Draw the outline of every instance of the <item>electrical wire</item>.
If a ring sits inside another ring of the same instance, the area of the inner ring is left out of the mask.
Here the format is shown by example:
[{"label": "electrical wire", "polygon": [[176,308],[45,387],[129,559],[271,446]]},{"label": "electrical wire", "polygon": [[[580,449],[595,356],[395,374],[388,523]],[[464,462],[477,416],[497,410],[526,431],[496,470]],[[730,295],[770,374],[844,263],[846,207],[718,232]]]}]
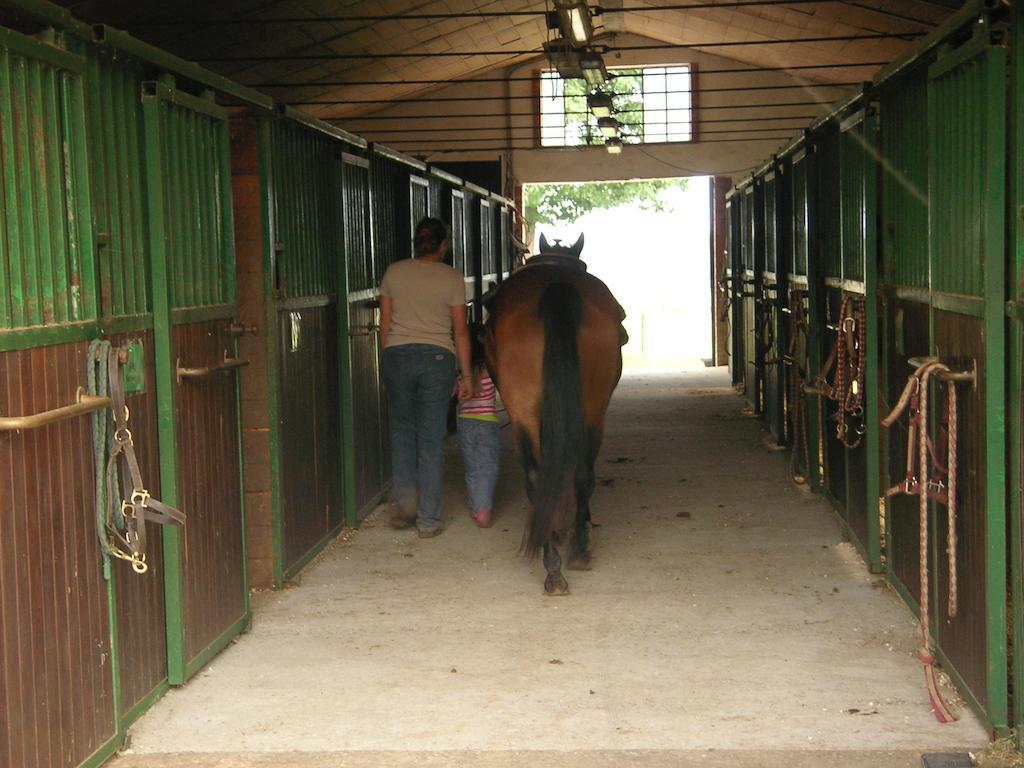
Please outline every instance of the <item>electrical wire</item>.
[{"label": "electrical wire", "polygon": [[[143,29],[167,28],[197,25],[208,26],[236,26],[335,23],[356,23],[418,20],[423,21],[433,21],[470,18],[475,19],[542,17],[547,15],[548,9],[538,10],[506,11],[490,11],[474,10],[456,13],[449,12],[394,14],[387,15],[371,14],[316,16],[275,16],[240,19],[235,17],[222,17],[182,20],[159,20],[134,22],[121,22],[115,26]],[[843,4],[925,25],[933,25],[927,21],[868,6],[848,0],[731,0],[727,2],[703,2],[654,6],[625,6],[613,8],[596,5],[591,7],[591,15],[598,18],[605,15],[624,13],[649,13],[654,12],[732,10],[747,8],[782,6]]]},{"label": "electrical wire", "polygon": [[[355,80],[349,81],[284,81],[245,83],[249,88],[285,88],[359,86],[458,84],[520,82],[535,82],[538,78],[534,75],[521,76],[444,79]],[[867,62],[769,67],[742,67],[729,69],[721,68],[697,68],[696,73],[701,76],[716,75],[804,71],[808,70],[865,68],[885,66],[889,61],[874,61]],[[617,77],[632,75],[619,75],[613,71],[609,71],[609,76],[612,81]]]},{"label": "electrical wire", "polygon": [[[436,52],[350,53],[255,55],[208,57],[197,59],[206,63],[234,63],[251,62],[349,60],[368,59],[375,60],[421,58],[425,59],[455,57],[461,58],[489,56],[539,56],[545,53],[543,49],[443,51]],[[681,44],[662,43],[649,45],[615,46],[603,45],[592,46],[595,52],[603,54],[625,51],[668,50],[777,45],[789,45],[803,43],[850,42],[862,40],[875,40],[898,39],[905,41],[923,36],[921,32],[899,32],[895,33],[874,33],[850,35],[735,41],[716,41]]]},{"label": "electrical wire", "polygon": [[[352,99],[304,100],[286,101],[291,106],[331,106],[339,104],[392,104],[396,105],[409,104],[496,101],[504,102],[521,100],[536,101],[539,97],[535,95],[501,95],[497,96],[473,96],[406,98],[394,99]],[[841,88],[860,85],[859,81],[833,83],[794,84],[763,86],[750,86],[719,88],[702,88],[696,91],[687,89],[667,90],[645,90],[642,96],[655,95],[669,95],[719,93],[795,89]],[[552,98],[586,98],[582,95],[571,96],[560,94]],[[631,96],[640,94],[608,94],[612,96]]]},{"label": "electrical wire", "polygon": [[[392,140],[400,144],[411,144],[434,143],[443,145],[452,144],[464,144],[487,141],[498,142],[508,139],[513,140],[518,139],[531,138],[536,135],[536,130],[530,128],[530,132],[527,137],[520,135],[492,136],[461,138],[416,138]],[[700,136],[711,135],[734,134],[741,133],[746,134],[775,133],[786,130],[786,128],[736,128],[728,130],[720,130],[700,131]],[[371,131],[366,131],[363,136],[371,140],[377,132]],[[628,134],[622,134],[619,138],[624,138]],[[794,132],[799,127],[793,127]],[[598,133],[595,128],[594,134]]]},{"label": "electrical wire", "polygon": [[[537,75],[524,75],[515,77],[493,78],[461,78],[453,80],[320,80],[312,82],[278,81],[263,83],[245,83],[251,88],[307,88],[332,87],[351,85],[451,85],[471,83],[528,83],[537,82]],[[709,75],[737,75],[766,72],[802,72],[808,70],[847,70],[866,69],[872,67],[885,67],[889,61],[861,61],[850,63],[834,63],[834,65],[799,65],[795,67],[739,67],[728,70],[697,69],[695,73],[702,77]],[[609,70],[607,79],[612,80],[619,77],[635,77],[632,75],[619,75]]]},{"label": "electrical wire", "polygon": [[[433,154],[442,153],[496,152],[515,151],[559,151],[603,148],[600,143],[590,145],[563,145],[547,146],[525,145],[506,145],[502,146],[436,149],[420,148],[403,150],[398,146],[392,147],[399,150],[415,156],[419,153]],[[740,138],[729,139],[725,138],[704,140],[698,140],[690,142],[657,142],[665,146],[698,146],[702,144],[719,143],[763,142],[767,141],[782,142],[793,139],[792,135],[779,136]],[[639,144],[624,143],[623,147],[635,147]],[[402,141],[395,143],[401,145]]]},{"label": "electrical wire", "polygon": [[[376,136],[398,134],[398,135],[437,133],[449,134],[454,133],[460,134],[487,131],[503,130],[530,130],[532,136],[538,126],[513,126],[509,129],[502,126],[472,127],[416,128],[382,129],[363,129],[364,132]],[[695,123],[676,121],[671,121],[662,125],[677,126],[694,124],[701,126],[709,124],[728,123],[779,122],[799,122],[799,128],[806,125],[818,115],[801,116],[770,118],[735,118],[716,120],[700,120]],[[775,126],[776,130],[786,130],[792,126]],[[590,113],[580,112],[574,112],[565,114],[581,115]],[[702,135],[710,131],[700,130]]]},{"label": "electrical wire", "polygon": [[[374,121],[397,120],[445,120],[518,117],[533,117],[537,113],[531,112],[516,112],[420,115],[413,114],[405,115],[357,115],[319,116],[323,121]],[[780,102],[764,104],[700,105],[696,111],[704,112],[726,110],[770,109],[788,107],[812,107],[823,108],[829,105],[829,102],[815,101],[799,101],[795,102]],[[624,109],[615,111],[620,113],[643,112],[643,109]],[[573,111],[566,114],[588,114],[582,111],[577,112]]]}]

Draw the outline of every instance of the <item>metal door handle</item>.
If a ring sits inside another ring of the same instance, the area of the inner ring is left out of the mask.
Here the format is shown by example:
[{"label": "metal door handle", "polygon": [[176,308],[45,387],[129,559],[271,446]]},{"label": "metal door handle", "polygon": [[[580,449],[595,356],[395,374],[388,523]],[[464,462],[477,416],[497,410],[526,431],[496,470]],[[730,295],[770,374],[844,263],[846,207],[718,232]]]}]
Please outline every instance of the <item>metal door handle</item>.
[{"label": "metal door handle", "polygon": [[348,333],[349,337],[363,336],[367,336],[380,331],[380,326],[373,323],[369,323],[364,327],[357,327],[357,329],[351,330]]},{"label": "metal door handle", "polygon": [[240,322],[234,322],[229,325],[228,330],[229,334],[237,338],[242,336],[248,333],[254,337],[258,335],[258,329],[256,325],[250,325],[248,326]]},{"label": "metal door handle", "polygon": [[111,398],[90,395],[86,394],[83,388],[79,388],[76,394],[76,400],[74,404],[24,416],[0,416],[0,431],[10,431],[35,429],[50,424],[105,409],[111,406]]},{"label": "metal door handle", "polygon": [[225,373],[250,365],[249,359],[233,358],[229,357],[225,351],[223,362],[212,365],[195,368],[182,367],[180,357],[176,365],[176,374],[179,385],[183,379],[196,379],[209,377],[218,373]]}]

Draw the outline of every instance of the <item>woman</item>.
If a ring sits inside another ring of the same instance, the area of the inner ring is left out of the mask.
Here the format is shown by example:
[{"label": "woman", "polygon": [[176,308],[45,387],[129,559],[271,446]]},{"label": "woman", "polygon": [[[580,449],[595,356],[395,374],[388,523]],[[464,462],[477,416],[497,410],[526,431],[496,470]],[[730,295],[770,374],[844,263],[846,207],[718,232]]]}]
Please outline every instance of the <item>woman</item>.
[{"label": "woman", "polygon": [[[442,531],[443,441],[446,434],[447,412],[456,373],[456,355],[460,371],[470,372],[470,354],[463,276],[442,262],[448,247],[446,229],[441,221],[428,217],[417,223],[413,242],[414,258],[393,263],[385,273],[380,288],[383,379],[388,396],[392,453],[394,510],[390,521],[394,528],[417,527],[420,538],[434,537]],[[459,385],[460,401],[472,395],[468,375]]]}]

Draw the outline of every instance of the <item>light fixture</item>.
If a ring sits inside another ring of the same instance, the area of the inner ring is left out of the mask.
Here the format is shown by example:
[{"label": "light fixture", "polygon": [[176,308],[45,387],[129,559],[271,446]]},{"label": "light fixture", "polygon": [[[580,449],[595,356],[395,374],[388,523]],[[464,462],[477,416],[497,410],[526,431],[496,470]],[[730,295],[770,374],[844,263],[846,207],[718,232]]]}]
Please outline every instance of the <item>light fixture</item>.
[{"label": "light fixture", "polygon": [[585,0],[554,0],[559,20],[559,24],[563,34],[576,47],[580,47],[589,43],[593,36],[593,26],[590,11]]},{"label": "light fixture", "polygon": [[582,76],[591,88],[598,88],[604,84],[608,79],[608,73],[603,61],[601,54],[595,51],[584,51],[579,54],[579,66],[582,71]]},{"label": "light fixture", "polygon": [[611,138],[606,140],[605,145],[606,151],[610,154],[617,155],[622,153],[623,144],[620,138]]},{"label": "light fixture", "polygon": [[613,110],[613,104],[610,96],[599,91],[588,96],[588,107],[596,118],[611,117]]},{"label": "light fixture", "polygon": [[618,135],[619,123],[615,118],[610,116],[598,118],[598,127],[600,131],[606,139],[617,138]]},{"label": "light fixture", "polygon": [[585,77],[580,65],[580,57],[569,43],[563,38],[557,38],[543,43],[546,56],[551,65],[563,79],[577,79]]}]

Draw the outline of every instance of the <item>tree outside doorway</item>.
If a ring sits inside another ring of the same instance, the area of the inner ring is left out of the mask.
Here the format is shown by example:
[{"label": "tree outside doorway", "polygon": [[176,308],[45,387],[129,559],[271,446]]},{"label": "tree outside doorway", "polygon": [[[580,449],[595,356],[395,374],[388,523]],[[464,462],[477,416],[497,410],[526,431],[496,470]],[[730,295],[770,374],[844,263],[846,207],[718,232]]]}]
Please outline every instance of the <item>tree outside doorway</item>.
[{"label": "tree outside doorway", "polygon": [[570,245],[583,232],[586,242],[582,257],[591,273],[605,281],[627,312],[625,324],[631,339],[623,351],[626,368],[677,370],[703,364],[712,354],[710,274],[709,183],[706,176],[640,181],[563,184],[532,184],[524,186],[524,204],[532,253],[536,253],[540,234]]}]

